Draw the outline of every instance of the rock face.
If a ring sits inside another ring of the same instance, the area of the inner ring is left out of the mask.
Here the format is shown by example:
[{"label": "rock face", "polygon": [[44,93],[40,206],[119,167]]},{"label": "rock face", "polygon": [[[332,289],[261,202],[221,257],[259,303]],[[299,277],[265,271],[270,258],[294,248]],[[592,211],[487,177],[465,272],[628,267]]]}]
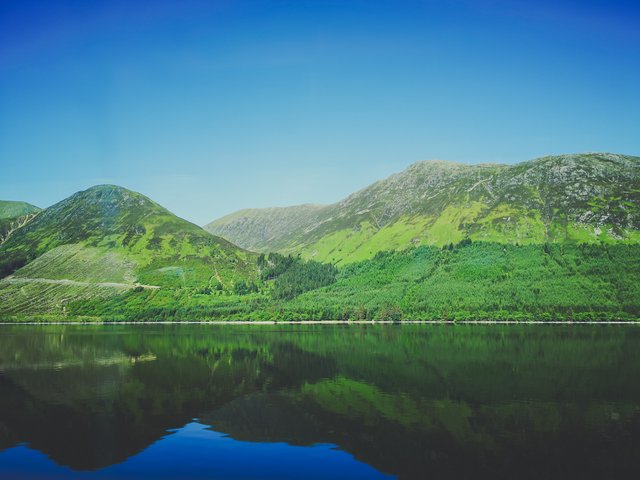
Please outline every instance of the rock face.
[{"label": "rock face", "polygon": [[[207,230],[258,251],[298,252],[305,256],[331,261],[342,262],[368,258],[381,250],[405,248],[413,244],[429,244],[442,245],[464,239],[510,243],[637,241],[640,224],[640,158],[606,153],[549,156],[514,165],[484,164],[470,165],[438,161],[419,162],[332,205],[304,210],[304,206],[278,210],[277,223],[272,209],[239,212],[210,223]],[[256,231],[266,231],[266,235],[252,235]]]}]

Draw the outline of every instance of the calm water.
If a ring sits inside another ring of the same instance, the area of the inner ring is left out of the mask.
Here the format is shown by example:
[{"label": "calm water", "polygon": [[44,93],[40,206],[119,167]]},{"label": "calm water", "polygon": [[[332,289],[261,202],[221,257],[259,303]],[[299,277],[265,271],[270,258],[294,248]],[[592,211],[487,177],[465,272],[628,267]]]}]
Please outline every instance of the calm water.
[{"label": "calm water", "polygon": [[640,478],[640,326],[433,326],[231,326],[181,325],[173,326],[0,326],[0,478],[156,479],[169,478],[271,478],[276,479],[355,478]]}]

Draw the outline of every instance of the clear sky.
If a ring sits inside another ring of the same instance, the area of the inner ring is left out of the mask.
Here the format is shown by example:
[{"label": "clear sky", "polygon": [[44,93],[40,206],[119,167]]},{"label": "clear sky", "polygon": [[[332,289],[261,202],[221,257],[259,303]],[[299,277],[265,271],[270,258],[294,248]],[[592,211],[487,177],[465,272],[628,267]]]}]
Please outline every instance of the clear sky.
[{"label": "clear sky", "polygon": [[240,208],[333,202],[416,161],[435,158],[466,162],[517,162],[552,153],[603,151],[640,155],[640,8],[637,1],[576,0],[306,1],[266,1],[0,0],[0,198],[27,201],[45,207],[96,183],[114,183],[142,192],[184,218],[202,224]]}]

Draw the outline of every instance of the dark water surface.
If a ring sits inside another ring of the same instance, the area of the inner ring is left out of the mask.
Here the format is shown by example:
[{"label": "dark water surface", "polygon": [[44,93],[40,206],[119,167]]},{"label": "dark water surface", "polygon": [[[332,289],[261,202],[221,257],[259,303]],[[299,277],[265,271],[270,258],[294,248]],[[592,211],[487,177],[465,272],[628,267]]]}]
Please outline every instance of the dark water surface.
[{"label": "dark water surface", "polygon": [[640,327],[588,325],[434,325],[272,326],[151,325],[138,326],[0,326],[0,478],[159,479],[221,478],[326,479],[350,478],[640,478]]}]

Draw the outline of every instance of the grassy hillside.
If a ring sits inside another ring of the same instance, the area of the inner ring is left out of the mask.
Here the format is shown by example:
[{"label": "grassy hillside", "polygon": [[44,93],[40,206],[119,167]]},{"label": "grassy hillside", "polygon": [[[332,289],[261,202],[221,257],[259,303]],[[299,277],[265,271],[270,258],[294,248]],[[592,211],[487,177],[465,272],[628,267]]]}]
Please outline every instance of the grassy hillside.
[{"label": "grassy hillside", "polygon": [[270,255],[263,260],[258,279],[246,288],[227,293],[188,288],[132,291],[106,301],[102,299],[75,302],[69,305],[68,314],[116,320],[205,320],[209,319],[230,320],[438,320],[583,320],[636,319],[640,317],[640,245],[549,244],[516,246],[493,243],[463,242],[441,248],[425,246],[404,251],[379,253],[373,259],[348,265],[336,271],[317,263]]},{"label": "grassy hillside", "polygon": [[288,232],[302,230],[312,225],[314,217],[326,206],[307,204],[303,205],[279,208],[245,209],[231,214],[216,220],[204,226],[204,229],[215,235],[225,238],[233,238],[233,243],[241,247],[258,252],[269,252],[276,245],[287,246],[281,244]]},{"label": "grassy hillside", "polygon": [[[404,171],[372,185],[337,203],[310,213],[303,226],[281,222],[277,232],[254,246],[260,250],[299,253],[308,258],[342,264],[371,258],[380,251],[423,245],[441,246],[468,238],[477,241],[514,244],[628,242],[635,243],[639,241],[640,215],[640,158],[613,154],[582,154],[546,157],[514,165],[469,165],[437,161],[417,162]],[[226,217],[224,231],[214,229],[233,242],[238,238],[243,227],[237,216]],[[253,224],[270,222],[270,212],[252,211]]]},{"label": "grassy hillside", "polygon": [[0,201],[0,246],[5,243],[12,234],[32,220],[42,209],[25,202],[11,201]]},{"label": "grassy hillside", "polygon": [[443,248],[421,247],[403,252],[380,253],[373,259],[344,267],[336,284],[301,295],[287,305],[286,309],[303,313],[308,317],[357,318],[365,319],[384,318],[391,320],[400,318],[421,319],[496,319],[605,318],[611,313],[625,313],[632,317],[640,317],[640,245],[589,245],[553,244],[520,246],[480,243],[463,244]]},{"label": "grassy hillside", "polygon": [[[120,294],[124,291],[139,288],[139,284],[151,286],[216,288],[232,290],[236,282],[252,279],[256,274],[255,256],[218,237],[213,236],[197,226],[177,217],[143,195],[116,186],[102,185],[80,192],[42,211],[33,219],[13,232],[0,246],[0,275],[11,278],[0,281],[0,313],[65,313],[67,304],[80,299],[105,298]],[[46,285],[45,293],[39,295],[39,289]],[[56,282],[43,283],[43,279]]]},{"label": "grassy hillside", "polygon": [[4,219],[15,218],[30,214],[39,212],[41,209],[37,207],[26,202],[16,201],[0,201],[0,219]]},{"label": "grassy hillside", "polygon": [[141,194],[116,186],[102,185],[80,192],[44,210],[33,220],[13,234],[0,248],[4,264],[16,262],[5,267],[3,274],[12,273],[11,267],[15,265],[22,266],[51,250],[62,245],[76,244],[81,246],[107,250],[117,250],[135,262],[139,271],[146,272],[158,265],[165,267],[173,261],[186,262],[204,260],[212,264],[219,259],[219,273],[235,269],[232,265],[246,257],[246,253],[224,240],[209,234],[199,227],[178,217]]},{"label": "grassy hillside", "polygon": [[518,165],[463,165],[440,162],[422,162],[354,194],[338,204],[273,210],[267,215],[251,210],[225,219],[230,232],[241,232],[245,240],[289,242],[284,250],[295,255],[250,253],[176,216],[143,195],[115,186],[98,186],[76,194],[17,225],[0,242],[0,318],[22,320],[37,318],[82,318],[106,320],[385,320],[416,319],[603,320],[640,318],[640,226],[638,170],[640,158],[605,154],[548,157]]}]

